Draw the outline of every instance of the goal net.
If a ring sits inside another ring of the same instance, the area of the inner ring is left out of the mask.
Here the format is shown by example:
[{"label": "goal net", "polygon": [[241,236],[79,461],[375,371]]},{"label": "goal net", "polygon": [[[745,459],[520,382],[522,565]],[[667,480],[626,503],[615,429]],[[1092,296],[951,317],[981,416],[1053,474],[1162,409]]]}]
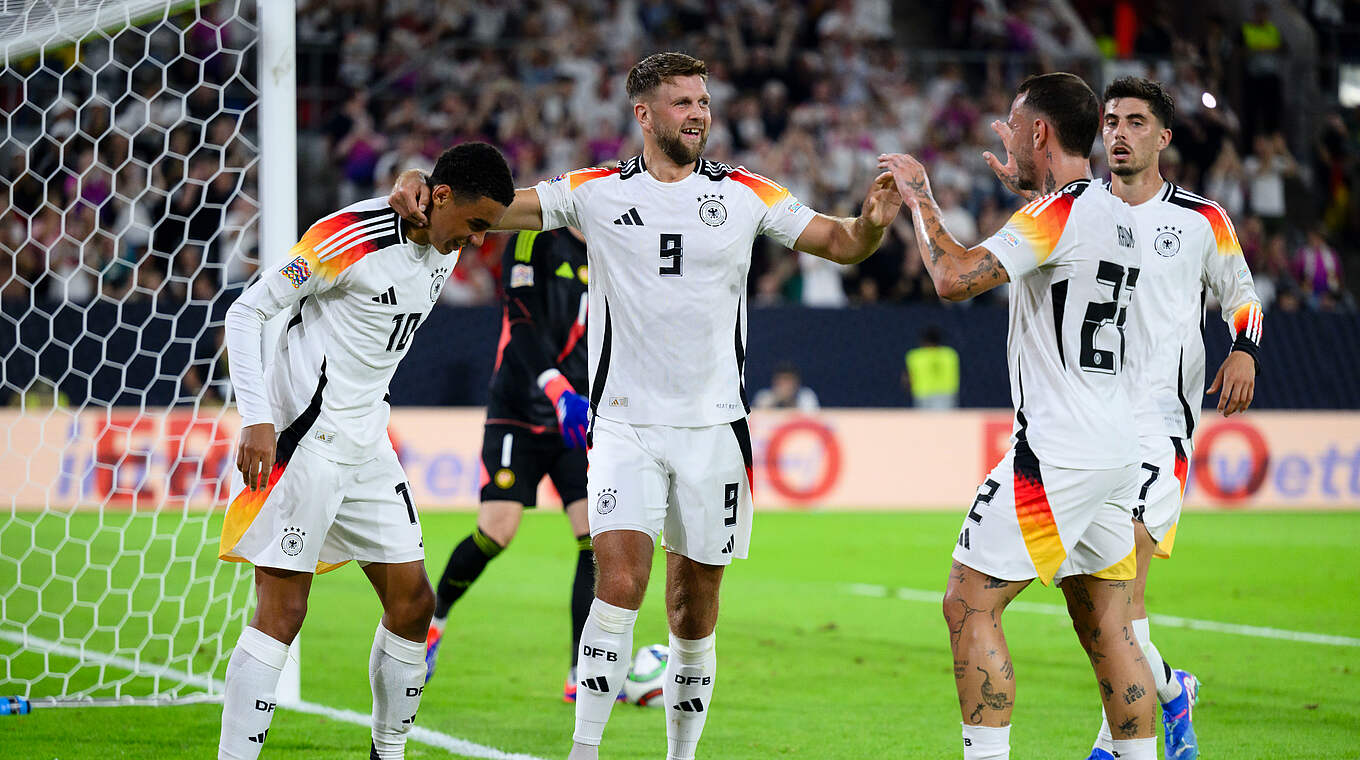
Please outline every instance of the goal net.
[{"label": "goal net", "polygon": [[251,603],[248,566],[216,560],[236,432],[223,346],[222,315],[258,262],[258,27],[255,0],[192,2],[169,0],[0,0],[0,163],[0,363],[0,538],[0,696],[25,697],[35,705],[192,701],[220,695],[226,663]]}]

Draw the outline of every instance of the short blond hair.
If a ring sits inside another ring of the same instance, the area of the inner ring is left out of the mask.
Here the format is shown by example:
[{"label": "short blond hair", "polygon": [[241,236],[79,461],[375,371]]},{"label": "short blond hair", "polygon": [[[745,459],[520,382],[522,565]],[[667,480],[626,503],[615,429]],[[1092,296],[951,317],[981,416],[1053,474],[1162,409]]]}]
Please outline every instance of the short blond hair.
[{"label": "short blond hair", "polygon": [[628,74],[626,88],[630,101],[635,103],[651,95],[663,81],[684,76],[700,76],[706,80],[708,73],[706,62],[683,53],[675,52],[662,52],[650,55],[637,63]]}]

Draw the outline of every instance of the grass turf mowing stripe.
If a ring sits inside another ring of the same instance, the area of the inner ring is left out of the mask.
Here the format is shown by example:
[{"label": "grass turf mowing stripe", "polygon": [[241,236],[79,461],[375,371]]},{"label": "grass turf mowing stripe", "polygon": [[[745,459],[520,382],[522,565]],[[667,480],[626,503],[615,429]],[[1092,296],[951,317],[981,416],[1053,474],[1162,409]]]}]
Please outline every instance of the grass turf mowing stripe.
[{"label": "grass turf mowing stripe", "polygon": [[[205,676],[192,674],[162,665],[144,663],[133,659],[91,651],[16,632],[0,630],[0,639],[34,650],[126,670],[141,676],[164,678],[181,684],[212,690],[218,695],[196,695],[180,699],[106,699],[83,701],[78,699],[67,701],[38,698],[30,700],[35,707],[86,707],[137,704],[161,704],[200,702],[220,702],[225,683]],[[463,756],[489,760],[545,760],[533,755],[507,752],[419,726],[413,726],[408,735],[410,739]],[[281,707],[366,727],[371,726],[371,716],[348,710],[305,701],[279,703]]]},{"label": "grass turf mowing stripe", "polygon": [[[1231,634],[1253,637],[1346,647],[1360,647],[1360,638],[1333,635],[1202,620],[1153,613],[1148,615],[1150,623],[1162,626]],[[873,584],[849,584],[844,588],[853,595],[880,598],[894,598],[910,601],[934,603],[939,604],[943,599],[943,591],[930,591],[906,588],[894,588]],[[1059,605],[1027,602],[1015,600],[1006,609],[1062,617],[1068,617],[1067,609]]]}]

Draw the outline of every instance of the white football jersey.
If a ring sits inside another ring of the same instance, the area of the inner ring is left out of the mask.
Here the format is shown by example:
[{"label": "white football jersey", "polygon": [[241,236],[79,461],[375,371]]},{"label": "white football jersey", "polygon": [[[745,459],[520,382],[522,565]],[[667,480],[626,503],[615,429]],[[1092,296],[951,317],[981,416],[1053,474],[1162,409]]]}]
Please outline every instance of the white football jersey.
[{"label": "white football jersey", "polygon": [[317,221],[291,250],[291,259],[281,267],[265,273],[240,296],[231,310],[252,309],[262,321],[287,310],[291,316],[264,377],[237,364],[237,354],[248,354],[247,339],[228,319],[228,340],[232,358],[232,376],[243,425],[272,421],[278,432],[334,461],[357,465],[378,455],[375,445],[385,436],[390,412],[387,394],[390,379],[408,349],[415,331],[427,317],[457,259],[457,252],[445,256],[432,246],[420,246],[406,239],[401,220],[382,197],[357,203]]},{"label": "white football jersey", "polygon": [[1013,442],[1027,442],[1041,463],[1075,469],[1111,469],[1137,461],[1139,454],[1124,362],[1126,347],[1124,331],[1134,287],[1139,285],[1141,258],[1130,208],[1095,181],[1082,179],[1032,201],[1016,212],[1002,229],[982,243],[1004,266],[1011,280],[1008,361],[1012,397],[1016,412]]},{"label": "white football jersey", "polygon": [[791,248],[815,214],[780,185],[746,170],[700,158],[694,173],[679,181],[665,184],[651,175],[638,155],[616,168],[580,169],[537,184],[544,230],[570,225],[579,228],[586,238],[590,268],[588,338],[592,411],[598,416],[627,423],[698,427],[731,422],[749,412],[743,373],[746,337],[745,298],[752,243],[762,233]]},{"label": "white football jersey", "polygon": [[1136,389],[1135,410],[1139,434],[1191,438],[1199,419],[1205,382],[1206,358],[1202,335],[1205,288],[1212,289],[1234,341],[1254,355],[1262,334],[1262,312],[1251,275],[1228,214],[1215,203],[1167,182],[1157,196],[1132,208],[1144,261],[1138,285],[1137,305],[1128,324],[1129,368]]}]

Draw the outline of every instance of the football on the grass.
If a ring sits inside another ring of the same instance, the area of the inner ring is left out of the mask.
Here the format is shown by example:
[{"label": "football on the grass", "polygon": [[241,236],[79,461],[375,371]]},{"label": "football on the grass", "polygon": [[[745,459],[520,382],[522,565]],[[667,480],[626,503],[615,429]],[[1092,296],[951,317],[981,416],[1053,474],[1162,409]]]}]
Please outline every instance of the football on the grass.
[{"label": "football on the grass", "polygon": [[626,681],[623,688],[624,697],[627,702],[641,706],[663,706],[663,685],[669,654],[668,646],[660,644],[653,644],[639,649],[634,658]]}]

